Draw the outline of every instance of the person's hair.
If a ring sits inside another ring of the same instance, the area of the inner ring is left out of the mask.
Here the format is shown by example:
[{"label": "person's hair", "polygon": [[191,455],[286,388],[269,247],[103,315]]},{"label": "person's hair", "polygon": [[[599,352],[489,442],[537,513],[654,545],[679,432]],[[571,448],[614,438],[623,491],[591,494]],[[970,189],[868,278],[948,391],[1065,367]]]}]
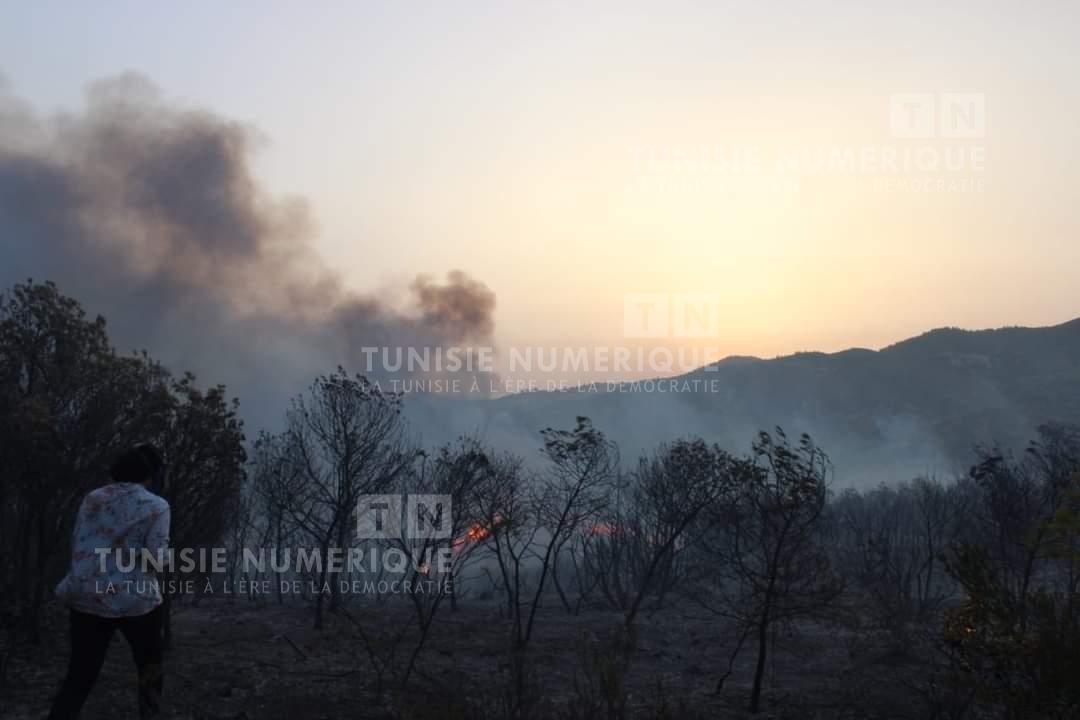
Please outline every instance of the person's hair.
[{"label": "person's hair", "polygon": [[110,475],[114,483],[143,483],[153,478],[164,467],[164,461],[161,453],[154,445],[147,443],[137,445],[121,454],[113,463],[110,469]]}]

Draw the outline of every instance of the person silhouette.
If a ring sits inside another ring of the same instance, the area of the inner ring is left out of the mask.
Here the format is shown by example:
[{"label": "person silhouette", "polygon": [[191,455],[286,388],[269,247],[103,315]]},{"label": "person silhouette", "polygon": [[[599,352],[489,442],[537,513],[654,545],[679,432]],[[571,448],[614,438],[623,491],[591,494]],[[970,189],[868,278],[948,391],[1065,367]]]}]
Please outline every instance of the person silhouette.
[{"label": "person silhouette", "polygon": [[151,555],[159,568],[169,543],[170,506],[163,498],[151,492],[147,486],[161,487],[168,469],[159,450],[151,444],[140,444],[121,454],[110,467],[111,482],[87,494],[80,505],[73,534],[70,570],[56,588],[56,595],[69,606],[71,654],[67,672],[48,717],[53,720],[77,718],[96,681],[114,631],[119,630],[130,646],[138,672],[139,717],[148,719],[159,714],[163,680],[161,588],[145,555]]}]

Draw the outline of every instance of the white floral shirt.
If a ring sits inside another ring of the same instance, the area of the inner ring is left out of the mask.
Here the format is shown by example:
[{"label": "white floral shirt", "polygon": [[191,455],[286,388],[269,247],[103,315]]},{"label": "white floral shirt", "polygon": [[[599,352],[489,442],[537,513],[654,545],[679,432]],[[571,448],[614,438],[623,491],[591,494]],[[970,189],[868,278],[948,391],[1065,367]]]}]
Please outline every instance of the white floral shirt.
[{"label": "white floral shirt", "polygon": [[142,549],[148,549],[156,557],[167,550],[170,524],[170,507],[164,499],[150,492],[144,485],[132,483],[112,483],[90,492],[80,506],[73,536],[71,569],[56,589],[56,595],[75,610],[106,617],[128,617],[146,614],[161,604],[162,600],[158,581],[151,568],[144,567]]}]

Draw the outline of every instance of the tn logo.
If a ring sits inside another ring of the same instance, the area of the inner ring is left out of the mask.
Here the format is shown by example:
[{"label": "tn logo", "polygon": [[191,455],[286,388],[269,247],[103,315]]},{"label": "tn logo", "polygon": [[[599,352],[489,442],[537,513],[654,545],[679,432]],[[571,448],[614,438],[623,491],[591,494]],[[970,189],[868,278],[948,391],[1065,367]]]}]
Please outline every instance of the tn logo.
[{"label": "tn logo", "polygon": [[890,98],[890,131],[894,137],[920,139],[941,138],[964,139],[979,138],[985,136],[985,95],[980,93],[909,93],[905,94],[893,94]]},{"label": "tn logo", "polygon": [[624,296],[623,332],[625,338],[709,338],[718,336],[720,329],[720,304],[719,295],[715,293],[637,293]]},{"label": "tn logo", "polygon": [[394,494],[360,495],[357,505],[357,521],[356,538],[361,539],[450,539],[452,529],[451,496],[439,494],[415,494],[404,496]]}]

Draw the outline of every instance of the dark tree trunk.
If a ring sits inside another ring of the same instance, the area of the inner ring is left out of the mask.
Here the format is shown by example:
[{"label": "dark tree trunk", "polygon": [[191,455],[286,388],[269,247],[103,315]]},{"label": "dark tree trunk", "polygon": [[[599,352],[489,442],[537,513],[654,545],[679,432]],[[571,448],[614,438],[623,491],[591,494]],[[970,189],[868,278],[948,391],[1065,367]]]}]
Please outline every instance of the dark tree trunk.
[{"label": "dark tree trunk", "polygon": [[41,609],[44,603],[48,556],[46,519],[44,514],[40,514],[37,521],[38,536],[37,543],[36,574],[34,578],[33,592],[29,609],[28,626],[31,642],[36,645],[40,644],[42,639],[41,628]]},{"label": "dark tree trunk", "polygon": [[768,629],[769,623],[768,610],[765,610],[758,626],[758,652],[749,708],[750,713],[758,713],[760,706],[760,699],[766,663],[768,642]]}]

